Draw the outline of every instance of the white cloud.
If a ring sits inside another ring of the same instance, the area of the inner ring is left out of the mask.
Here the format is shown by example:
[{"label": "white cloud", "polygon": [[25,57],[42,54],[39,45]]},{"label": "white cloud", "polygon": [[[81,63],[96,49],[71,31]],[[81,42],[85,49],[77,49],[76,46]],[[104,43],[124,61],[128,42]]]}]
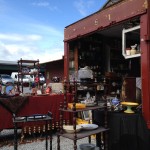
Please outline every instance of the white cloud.
[{"label": "white cloud", "polygon": [[0,40],[15,41],[37,41],[42,39],[43,38],[39,35],[37,35],[31,34],[33,35],[28,35],[14,34],[4,34],[0,33]]},{"label": "white cloud", "polygon": [[76,8],[82,16],[87,16],[89,11],[90,7],[93,6],[94,2],[93,0],[86,0],[88,1],[81,0],[77,0],[79,1],[75,1],[74,4]]},{"label": "white cloud", "polygon": [[49,50],[47,49],[43,55],[42,53],[43,56],[40,60],[41,63],[55,60],[62,59],[63,54],[64,56],[64,51],[63,53],[62,49],[57,49],[53,48],[55,49]]},{"label": "white cloud", "polygon": [[[1,29],[0,36],[0,56],[1,60],[6,60],[13,61],[21,59],[19,58],[26,59],[31,59],[35,60],[39,59],[41,63],[42,62],[45,62],[54,60],[61,59],[64,54],[64,48],[63,41],[64,35],[63,30],[61,31],[50,25],[44,25],[44,21],[42,23],[34,18],[27,17],[20,13],[18,13],[19,17],[12,17],[12,15],[8,16],[8,12],[12,12],[9,10],[14,10],[12,9],[7,9],[7,13],[5,13],[5,19],[1,19],[4,23],[7,22],[12,22],[12,24],[6,24],[6,27],[10,25],[11,26],[11,30],[5,30],[5,25],[2,31]],[[34,3],[34,6],[43,8],[47,8],[52,9],[50,8],[56,9],[56,7],[55,6],[51,6],[49,2],[45,0],[38,0],[39,3]],[[2,0],[0,0],[0,5],[1,3]],[[22,21],[20,21],[20,17],[21,18]],[[8,8],[9,4],[7,7]]]},{"label": "white cloud", "polygon": [[33,2],[32,5],[36,6],[45,7],[49,6],[49,3],[45,1],[46,2]]},{"label": "white cloud", "polygon": [[36,1],[31,4],[32,5],[36,7],[42,7],[47,8],[52,11],[58,10],[57,6],[53,6],[46,0],[42,0],[44,1]]},{"label": "white cloud", "polygon": [[65,36],[64,35],[63,31],[60,32],[60,31],[53,27],[49,25],[49,26],[44,25],[40,24],[30,24],[26,25],[30,27],[28,28],[29,30],[32,29],[32,32],[36,32],[36,33],[40,32],[42,34],[49,34],[49,36],[53,36],[52,35],[56,37],[56,36],[61,37]]},{"label": "white cloud", "polygon": [[45,62],[53,60],[61,59],[64,54],[63,37],[63,31],[61,32],[58,30],[50,26],[46,26],[41,24],[35,24],[37,23],[29,24],[27,23],[25,24],[26,28],[26,33],[28,33],[29,34],[17,33],[0,33],[0,50],[1,48],[0,55],[1,59],[8,60],[12,61],[20,59],[20,58],[25,59],[31,59],[35,60],[39,59],[41,63],[42,62]]},{"label": "white cloud", "polygon": [[47,49],[41,48],[40,47],[40,46],[35,44],[31,42],[33,44],[29,44],[26,42],[18,43],[17,41],[17,44],[11,44],[8,42],[0,42],[0,47],[1,51],[0,52],[1,60],[11,60],[9,61],[19,60],[20,58],[29,60],[31,59],[35,60],[39,59],[41,63],[42,62],[46,62],[54,60],[61,59],[64,54],[63,45],[62,47],[60,43],[60,48],[58,45],[56,49],[56,45],[52,46],[49,45]]}]

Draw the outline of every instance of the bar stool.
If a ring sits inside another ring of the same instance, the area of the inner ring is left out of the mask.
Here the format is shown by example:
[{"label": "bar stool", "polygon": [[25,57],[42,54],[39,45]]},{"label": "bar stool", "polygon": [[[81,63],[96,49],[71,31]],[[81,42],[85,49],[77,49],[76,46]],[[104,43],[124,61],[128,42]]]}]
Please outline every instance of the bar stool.
[{"label": "bar stool", "polygon": [[50,130],[49,134],[50,138],[50,150],[52,150],[52,136],[51,132],[52,128],[52,114],[51,112],[47,112],[49,113],[45,115],[46,114],[37,114],[29,116],[16,116],[16,114],[13,114],[13,118],[14,130],[14,150],[17,150],[18,148],[18,144],[17,131],[18,127],[17,129],[17,124],[20,123],[34,122],[45,121],[45,128],[46,126],[45,131],[46,135],[45,139],[46,137],[46,142],[45,144],[46,150],[48,150],[48,121],[50,124]]}]

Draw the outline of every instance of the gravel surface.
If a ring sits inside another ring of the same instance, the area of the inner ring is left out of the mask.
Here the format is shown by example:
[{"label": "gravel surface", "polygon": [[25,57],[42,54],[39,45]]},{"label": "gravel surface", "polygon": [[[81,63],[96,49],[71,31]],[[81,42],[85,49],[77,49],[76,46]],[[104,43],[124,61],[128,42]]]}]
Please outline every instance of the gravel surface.
[{"label": "gravel surface", "polygon": [[[33,137],[26,137],[25,135],[24,141],[23,143],[19,143],[18,146],[18,150],[45,150],[45,141],[44,137],[38,136],[34,138]],[[13,137],[14,131],[11,129],[7,130],[4,130],[0,132],[0,150],[14,150],[13,141]],[[60,149],[63,150],[73,150],[73,141],[69,139],[61,137],[60,138]],[[57,150],[57,137],[55,133],[53,133],[52,140],[52,148],[53,150]],[[77,141],[77,145],[79,148],[79,145],[84,143],[88,143],[88,138],[85,138]],[[95,144],[96,141],[95,138],[92,138],[92,144]],[[21,131],[22,130],[18,130],[18,136],[20,137]],[[19,139],[20,142],[20,138]]]}]

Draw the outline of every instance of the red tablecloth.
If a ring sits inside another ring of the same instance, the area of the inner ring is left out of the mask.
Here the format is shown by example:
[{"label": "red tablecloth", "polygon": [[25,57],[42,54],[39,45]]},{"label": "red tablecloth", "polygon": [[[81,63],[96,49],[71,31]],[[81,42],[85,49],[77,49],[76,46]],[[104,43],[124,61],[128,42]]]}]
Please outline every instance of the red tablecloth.
[{"label": "red tablecloth", "polygon": [[[47,114],[49,110],[51,113],[52,111],[53,119],[53,127],[56,127],[59,121],[59,114],[60,102],[63,102],[64,100],[64,95],[51,95],[49,96],[35,96],[29,97],[29,99],[24,106],[20,110],[17,114],[17,116],[26,116],[34,114]],[[0,130],[6,129],[13,128],[12,115],[12,114],[1,105],[0,106]],[[69,114],[66,113],[64,118],[63,119],[69,122],[70,118]],[[70,102],[71,102],[71,95],[68,95],[67,97],[67,101]]]}]

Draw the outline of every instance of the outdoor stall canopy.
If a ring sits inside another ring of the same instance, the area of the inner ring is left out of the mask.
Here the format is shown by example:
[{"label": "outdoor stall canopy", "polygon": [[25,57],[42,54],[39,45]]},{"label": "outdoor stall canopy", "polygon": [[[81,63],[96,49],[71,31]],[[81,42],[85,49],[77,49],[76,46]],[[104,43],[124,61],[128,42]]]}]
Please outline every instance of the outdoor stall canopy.
[{"label": "outdoor stall canopy", "polygon": [[[150,88],[150,71],[149,73],[150,65],[150,53],[149,55],[150,47],[150,21],[150,0],[109,0],[100,10],[80,20],[65,27],[64,32],[64,77],[69,79],[75,76],[77,71],[81,68],[88,66],[94,70],[95,80],[100,80],[102,74],[113,72],[117,73],[117,75],[125,77],[127,75],[132,78],[137,79],[141,78],[142,104],[142,112],[147,124],[148,128],[150,128]],[[133,51],[129,53],[126,53],[129,49]],[[136,48],[136,53],[134,50],[134,45]]]}]

